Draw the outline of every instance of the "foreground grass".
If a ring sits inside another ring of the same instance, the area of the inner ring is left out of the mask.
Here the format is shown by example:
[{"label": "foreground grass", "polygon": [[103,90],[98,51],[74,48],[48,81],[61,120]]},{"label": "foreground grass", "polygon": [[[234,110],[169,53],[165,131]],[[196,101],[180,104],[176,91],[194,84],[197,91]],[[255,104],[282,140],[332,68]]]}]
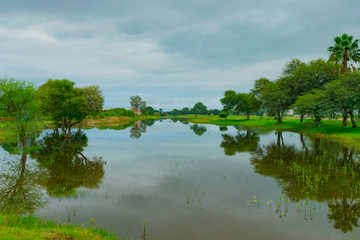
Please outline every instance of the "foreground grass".
[{"label": "foreground grass", "polygon": [[322,125],[317,127],[313,124],[313,119],[305,119],[302,124],[298,118],[284,118],[283,123],[279,124],[273,118],[259,117],[252,116],[250,120],[246,120],[246,118],[241,116],[229,116],[225,119],[222,119],[217,116],[199,115],[196,117],[193,115],[190,115],[181,117],[188,118],[189,122],[197,123],[221,125],[237,125],[249,127],[262,127],[271,129],[275,130],[290,131],[298,132],[320,137],[326,138],[330,140],[339,141],[351,145],[355,146],[360,147],[360,128],[352,128],[350,121],[347,127],[342,127],[342,121],[334,120],[322,120]]},{"label": "foreground grass", "polygon": [[44,239],[73,240],[77,239],[82,240],[114,240],[119,238],[105,230],[89,227],[86,228],[81,226],[68,225],[60,224],[55,224],[51,221],[42,220],[36,217],[30,216],[25,217],[19,216],[8,216],[0,215],[0,239],[8,240],[15,239],[43,240]]}]

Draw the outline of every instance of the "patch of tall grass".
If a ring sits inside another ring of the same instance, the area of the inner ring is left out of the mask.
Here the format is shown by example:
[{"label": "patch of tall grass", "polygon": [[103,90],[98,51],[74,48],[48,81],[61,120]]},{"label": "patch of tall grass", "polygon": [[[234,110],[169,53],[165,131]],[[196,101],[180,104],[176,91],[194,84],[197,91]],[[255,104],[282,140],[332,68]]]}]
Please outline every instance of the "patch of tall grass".
[{"label": "patch of tall grass", "polygon": [[56,224],[52,221],[42,220],[36,217],[32,216],[20,216],[14,215],[10,216],[0,215],[0,240],[23,239],[41,240],[46,239],[68,239],[91,240],[113,240],[118,239],[115,235],[105,230],[97,228],[92,225],[88,227],[78,225],[74,225]]}]

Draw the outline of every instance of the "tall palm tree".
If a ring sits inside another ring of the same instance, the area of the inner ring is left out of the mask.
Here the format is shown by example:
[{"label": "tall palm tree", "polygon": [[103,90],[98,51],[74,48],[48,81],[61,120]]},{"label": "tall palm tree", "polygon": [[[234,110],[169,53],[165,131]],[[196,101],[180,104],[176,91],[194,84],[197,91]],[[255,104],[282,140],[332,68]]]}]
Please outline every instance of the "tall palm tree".
[{"label": "tall palm tree", "polygon": [[354,70],[355,68],[351,62],[357,63],[360,59],[359,39],[355,39],[353,42],[353,37],[345,33],[341,36],[336,36],[334,39],[334,46],[330,46],[328,49],[329,53],[330,51],[330,56],[329,61],[333,61],[337,64],[341,64],[340,73],[344,73],[348,71],[349,70],[348,65],[349,62]]}]

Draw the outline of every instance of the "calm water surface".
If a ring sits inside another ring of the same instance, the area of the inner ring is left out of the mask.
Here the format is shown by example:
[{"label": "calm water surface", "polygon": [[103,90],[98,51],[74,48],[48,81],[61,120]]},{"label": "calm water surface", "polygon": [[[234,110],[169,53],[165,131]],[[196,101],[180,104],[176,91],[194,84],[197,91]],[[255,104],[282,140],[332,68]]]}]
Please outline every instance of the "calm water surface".
[{"label": "calm water surface", "polygon": [[75,130],[71,141],[66,142],[46,131],[28,141],[29,145],[37,146],[28,156],[13,154],[17,144],[2,144],[0,178],[1,208],[25,214],[34,213],[42,217],[75,224],[89,223],[92,217],[98,225],[116,233],[121,237],[126,233],[128,237],[139,238],[145,220],[148,239],[263,239],[358,239],[360,232],[358,221],[360,214],[360,168],[357,151],[340,145],[290,132],[281,132],[228,126],[198,125],[165,120],[154,122],[137,123],[132,127],[120,130],[112,129],[98,129],[82,130],[81,134]]}]

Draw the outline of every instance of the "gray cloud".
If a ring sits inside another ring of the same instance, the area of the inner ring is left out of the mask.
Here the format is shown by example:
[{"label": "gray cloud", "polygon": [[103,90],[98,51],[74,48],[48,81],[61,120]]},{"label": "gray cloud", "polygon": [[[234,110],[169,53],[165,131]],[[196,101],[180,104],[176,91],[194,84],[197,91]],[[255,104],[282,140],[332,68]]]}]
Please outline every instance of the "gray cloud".
[{"label": "gray cloud", "polygon": [[188,1],[81,1],[64,0],[60,1],[0,1],[0,56],[2,60],[0,67],[1,74],[27,80],[35,81],[39,86],[49,78],[67,78],[82,86],[98,83],[103,90],[107,107],[128,107],[130,95],[140,94],[152,107],[167,109],[188,107],[201,100],[211,108],[220,108],[219,99],[225,90],[230,89],[246,92],[252,87],[253,80],[262,77],[276,78],[280,75],[283,64],[291,58],[297,57],[305,61],[320,57],[327,58],[326,48],[332,44],[333,37],[346,32],[360,39],[359,13],[360,2],[335,0],[281,1]]}]

